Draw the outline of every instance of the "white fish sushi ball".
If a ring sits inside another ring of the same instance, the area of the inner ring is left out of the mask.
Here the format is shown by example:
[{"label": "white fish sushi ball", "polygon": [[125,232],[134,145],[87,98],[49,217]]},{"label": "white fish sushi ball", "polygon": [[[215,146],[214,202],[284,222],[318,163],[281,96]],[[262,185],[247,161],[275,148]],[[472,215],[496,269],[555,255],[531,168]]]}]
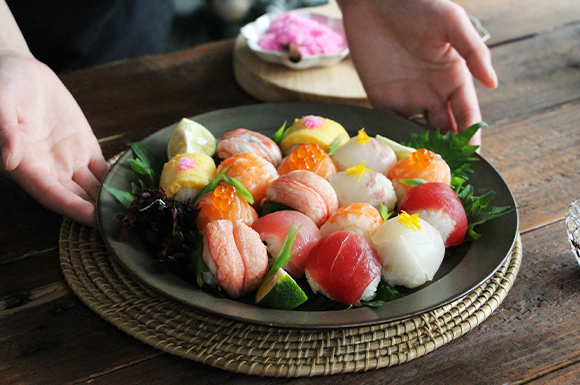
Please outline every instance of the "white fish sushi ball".
[{"label": "white fish sushi ball", "polygon": [[345,144],[336,150],[331,157],[336,166],[339,171],[343,171],[349,168],[360,164],[365,160],[365,167],[385,175],[397,161],[395,153],[388,145],[374,138],[369,138],[370,140],[364,144],[361,144],[357,137],[353,137]]},{"label": "white fish sushi ball", "polygon": [[393,287],[398,285],[410,288],[415,288],[433,279],[443,260],[445,252],[445,246],[439,233],[434,227],[424,220],[420,220],[419,224],[421,229],[412,229],[399,222],[399,217],[394,217],[383,223],[372,238],[373,243],[383,266],[381,274],[384,281]]},{"label": "white fish sushi ball", "polygon": [[397,201],[397,197],[391,182],[386,176],[380,173],[372,171],[364,172],[360,179],[355,175],[346,175],[345,170],[334,174],[330,176],[329,181],[336,193],[340,207],[353,203],[368,203],[378,209],[381,201],[389,210],[393,210]]}]

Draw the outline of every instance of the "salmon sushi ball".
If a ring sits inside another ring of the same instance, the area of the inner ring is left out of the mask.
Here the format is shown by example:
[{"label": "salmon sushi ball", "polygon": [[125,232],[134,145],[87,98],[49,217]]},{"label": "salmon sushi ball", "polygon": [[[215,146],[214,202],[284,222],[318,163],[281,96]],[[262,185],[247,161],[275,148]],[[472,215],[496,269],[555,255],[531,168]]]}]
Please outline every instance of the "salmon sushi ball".
[{"label": "salmon sushi ball", "polygon": [[219,175],[223,170],[227,168],[225,174],[238,180],[248,191],[252,196],[254,200],[253,206],[256,210],[260,209],[266,195],[266,191],[271,182],[280,176],[273,164],[254,153],[250,152],[246,153],[240,153],[227,158],[221,162],[215,174]]},{"label": "salmon sushi ball", "polygon": [[440,182],[449,186],[451,181],[451,171],[448,165],[438,154],[426,149],[420,149],[408,155],[409,157],[397,162],[390,170],[386,176],[392,181],[399,202],[411,187],[401,182],[400,179],[421,179],[427,182]]}]

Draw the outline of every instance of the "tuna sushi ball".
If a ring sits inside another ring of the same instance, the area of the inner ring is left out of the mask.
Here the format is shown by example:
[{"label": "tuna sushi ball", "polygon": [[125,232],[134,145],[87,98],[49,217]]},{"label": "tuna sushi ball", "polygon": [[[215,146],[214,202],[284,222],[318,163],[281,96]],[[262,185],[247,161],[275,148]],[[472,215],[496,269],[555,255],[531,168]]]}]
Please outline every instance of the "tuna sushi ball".
[{"label": "tuna sushi ball", "polygon": [[381,264],[376,252],[371,245],[364,237],[349,231],[339,231],[328,235],[322,238],[314,245],[306,262],[306,268],[305,272],[308,282],[315,293],[320,293],[338,302],[349,305],[359,305],[361,300],[368,300],[373,299],[381,279]]},{"label": "tuna sushi ball", "polygon": [[416,214],[412,215],[402,212],[399,216],[389,219],[380,227],[372,238],[372,240],[382,264],[382,279],[392,286],[403,286],[409,288],[415,288],[433,279],[443,260],[445,252],[445,247],[442,239],[438,231],[426,221],[420,219]]},{"label": "tuna sushi ball", "polygon": [[262,241],[266,243],[269,254],[275,259],[279,253],[283,243],[292,223],[294,223],[294,230],[301,226],[292,245],[292,257],[283,268],[294,278],[300,278],[304,273],[306,261],[311,249],[314,245],[321,237],[320,230],[310,218],[298,211],[288,210],[270,213],[260,218],[253,222],[252,227],[259,235]]},{"label": "tuna sushi ball", "polygon": [[396,156],[394,151],[385,143],[369,136],[361,129],[356,137],[351,138],[348,142],[334,152],[332,159],[339,171],[343,171],[349,168],[360,164],[365,160],[365,166],[370,169],[379,173],[386,175],[391,168],[396,162]]},{"label": "tuna sushi ball", "polygon": [[409,190],[397,208],[410,214],[418,214],[419,217],[429,223],[438,230],[443,240],[446,247],[459,245],[463,242],[467,229],[468,223],[463,205],[452,188],[443,183],[427,183],[418,185]]}]

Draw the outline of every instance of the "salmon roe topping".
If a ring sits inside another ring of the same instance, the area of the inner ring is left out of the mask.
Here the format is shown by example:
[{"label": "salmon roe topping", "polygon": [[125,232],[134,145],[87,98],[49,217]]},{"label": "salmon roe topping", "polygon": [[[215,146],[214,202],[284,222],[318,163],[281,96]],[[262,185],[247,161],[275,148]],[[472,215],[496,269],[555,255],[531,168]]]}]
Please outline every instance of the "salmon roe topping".
[{"label": "salmon roe topping", "polygon": [[304,144],[290,154],[290,160],[295,169],[304,170],[311,170],[315,168],[318,163],[324,160],[326,153],[315,143],[308,144]]},{"label": "salmon roe topping", "polygon": [[416,166],[420,168],[424,168],[428,166],[431,162],[435,155],[432,151],[423,148],[414,152],[409,155],[411,165],[416,165]]},{"label": "salmon roe topping", "polygon": [[212,204],[217,209],[223,212],[230,211],[235,198],[236,188],[230,185],[227,188],[223,186],[218,186],[214,191],[214,196]]}]

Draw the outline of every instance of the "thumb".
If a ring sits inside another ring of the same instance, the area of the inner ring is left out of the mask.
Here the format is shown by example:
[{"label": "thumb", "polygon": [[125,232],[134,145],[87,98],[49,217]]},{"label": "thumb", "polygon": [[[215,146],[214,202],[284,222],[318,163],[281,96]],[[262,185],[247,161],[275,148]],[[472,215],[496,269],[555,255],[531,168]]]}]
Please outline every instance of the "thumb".
[{"label": "thumb", "polygon": [[454,11],[447,14],[447,17],[451,19],[446,23],[449,42],[455,49],[465,60],[466,64],[474,78],[483,84],[486,88],[497,88],[498,84],[497,75],[491,63],[491,55],[489,49],[473,25],[469,17],[463,8],[457,6]]},{"label": "thumb", "polygon": [[0,119],[0,144],[1,166],[7,171],[12,171],[19,165],[24,153],[25,141],[18,124],[16,121],[4,119]]}]

